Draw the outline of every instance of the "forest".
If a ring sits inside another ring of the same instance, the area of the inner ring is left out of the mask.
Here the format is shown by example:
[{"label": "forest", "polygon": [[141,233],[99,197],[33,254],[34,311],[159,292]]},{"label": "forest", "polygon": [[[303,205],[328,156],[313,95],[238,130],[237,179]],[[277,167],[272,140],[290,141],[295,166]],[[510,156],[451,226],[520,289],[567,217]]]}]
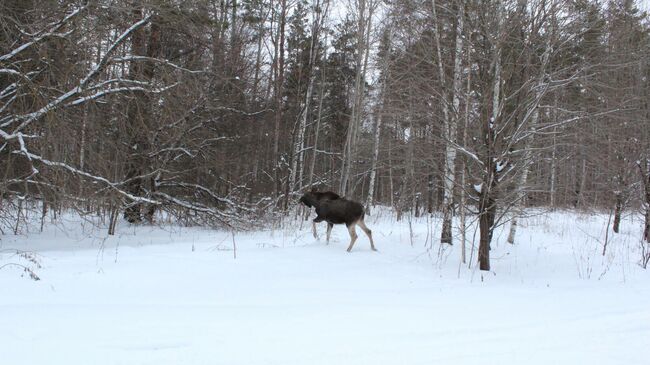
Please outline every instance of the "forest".
[{"label": "forest", "polygon": [[2,2],[0,41],[0,222],[3,233],[19,230],[27,210],[44,215],[69,210],[106,217],[110,235],[121,218],[132,224],[154,222],[160,213],[182,224],[242,228],[263,224],[291,213],[302,193],[311,189],[330,190],[363,203],[369,216],[375,205],[390,206],[398,217],[441,213],[440,242],[465,244],[467,238],[452,234],[452,217],[480,222],[479,259],[482,270],[490,270],[489,248],[495,226],[510,225],[509,242],[516,242],[517,221],[527,207],[610,211],[615,233],[626,211],[645,215],[644,240],[650,241],[650,43],[648,15],[632,0],[601,2],[586,0],[487,1],[331,0],[57,1],[7,0]]},{"label": "forest", "polygon": [[270,365],[449,364],[461,365],[558,364],[647,365],[650,327],[650,0],[0,0],[0,352],[3,364],[96,365],[151,364]]}]

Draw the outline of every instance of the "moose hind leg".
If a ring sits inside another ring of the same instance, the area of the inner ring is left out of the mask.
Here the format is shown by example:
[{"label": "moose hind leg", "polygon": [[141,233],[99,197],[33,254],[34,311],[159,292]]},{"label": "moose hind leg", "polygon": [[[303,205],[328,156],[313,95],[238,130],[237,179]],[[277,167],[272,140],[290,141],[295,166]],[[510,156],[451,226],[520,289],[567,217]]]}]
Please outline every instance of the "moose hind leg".
[{"label": "moose hind leg", "polygon": [[351,241],[349,247],[347,248],[347,252],[350,252],[352,249],[357,238],[356,230],[355,229],[356,223],[353,223],[348,226],[348,230],[351,238]]},{"label": "moose hind leg", "polygon": [[372,231],[366,226],[364,221],[362,217],[357,223],[368,237],[370,241],[371,247],[371,248],[373,251],[377,251],[374,245],[374,242],[372,236]]},{"label": "moose hind leg", "polygon": [[327,223],[326,240],[326,244],[329,244],[330,237],[333,224],[329,223]]}]

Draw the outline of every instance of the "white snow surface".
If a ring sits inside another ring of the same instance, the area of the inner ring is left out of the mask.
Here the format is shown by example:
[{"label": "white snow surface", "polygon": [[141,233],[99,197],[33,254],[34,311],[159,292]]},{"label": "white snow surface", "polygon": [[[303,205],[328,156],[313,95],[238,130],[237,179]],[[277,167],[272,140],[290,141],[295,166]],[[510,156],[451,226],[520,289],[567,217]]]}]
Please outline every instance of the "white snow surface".
[{"label": "white snow surface", "polygon": [[[506,244],[507,225],[496,230],[491,252],[492,272],[482,272],[459,264],[460,242],[457,236],[454,246],[440,245],[435,238],[440,234],[440,218],[405,218],[398,223],[387,211],[378,209],[376,214],[366,218],[380,252],[372,252],[362,231],[352,253],[345,252],[349,238],[346,228],[336,225],[330,245],[312,238],[310,222],[288,221],[277,229],[234,234],[237,255],[234,259],[232,233],[199,228],[131,226],[121,221],[116,236],[107,237],[105,229],[68,216],[39,233],[37,224],[20,234],[0,236],[0,266],[11,262],[32,265],[14,254],[16,250],[33,251],[43,267],[34,269],[41,281],[32,281],[15,266],[0,268],[0,358],[1,364],[284,364],[647,364],[650,345],[650,272],[638,267],[641,217],[626,216],[620,234],[609,234],[606,256],[602,255],[607,215],[561,212],[533,216],[520,220],[516,245]],[[324,236],[325,224],[318,231]]]}]

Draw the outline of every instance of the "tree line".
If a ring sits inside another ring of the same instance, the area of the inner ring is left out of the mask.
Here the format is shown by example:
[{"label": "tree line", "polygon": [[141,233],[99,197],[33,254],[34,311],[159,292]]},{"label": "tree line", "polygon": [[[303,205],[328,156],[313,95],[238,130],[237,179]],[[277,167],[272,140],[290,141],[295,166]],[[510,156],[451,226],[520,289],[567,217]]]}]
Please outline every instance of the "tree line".
[{"label": "tree line", "polygon": [[[184,223],[240,227],[269,216],[287,214],[305,189],[332,190],[363,203],[370,215],[375,204],[391,206],[398,216],[439,213],[442,218],[440,242],[465,244],[464,229],[469,218],[479,221],[479,261],[481,269],[490,269],[489,248],[495,226],[510,224],[508,242],[515,243],[517,222],[527,206],[611,210],[617,232],[624,211],[641,210],[646,218],[644,238],[650,242],[650,45],[648,17],[633,0],[592,1],[588,0],[425,0],[245,0],[139,1],[121,0],[73,1],[6,0],[0,4],[0,217],[2,231],[17,229],[28,205],[38,200],[42,215],[72,208],[83,214],[97,213],[108,220],[110,234],[121,217],[132,223],[151,221],[160,213]],[[462,237],[452,235],[453,216],[459,217]]]}]

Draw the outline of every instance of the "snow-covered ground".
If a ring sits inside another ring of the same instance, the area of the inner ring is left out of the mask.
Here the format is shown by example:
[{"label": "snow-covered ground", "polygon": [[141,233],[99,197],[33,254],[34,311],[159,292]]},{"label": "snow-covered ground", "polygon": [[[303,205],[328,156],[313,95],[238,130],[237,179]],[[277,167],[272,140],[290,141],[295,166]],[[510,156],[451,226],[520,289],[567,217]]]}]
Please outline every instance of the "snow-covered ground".
[{"label": "snow-covered ground", "polygon": [[[607,216],[560,212],[523,219],[515,246],[505,243],[507,231],[498,230],[491,250],[493,272],[485,273],[459,264],[460,245],[442,246],[436,242],[440,227],[438,219],[421,218],[397,222],[385,211],[367,219],[380,252],[372,252],[362,231],[352,253],[347,253],[348,233],[342,226],[335,227],[330,245],[312,238],[309,223],[290,222],[278,229],[251,233],[233,233],[195,228],[165,227],[130,227],[122,222],[117,236],[106,238],[106,231],[74,219],[47,226],[43,234],[35,227],[20,236],[0,236],[0,266],[12,262],[33,267],[41,281],[32,281],[16,265],[0,269],[0,364],[374,364],[647,364],[650,345],[650,273],[637,265],[641,223],[638,217],[626,217],[620,235],[609,234],[607,254],[602,256]],[[15,254],[15,250],[34,251],[41,268]]]}]

